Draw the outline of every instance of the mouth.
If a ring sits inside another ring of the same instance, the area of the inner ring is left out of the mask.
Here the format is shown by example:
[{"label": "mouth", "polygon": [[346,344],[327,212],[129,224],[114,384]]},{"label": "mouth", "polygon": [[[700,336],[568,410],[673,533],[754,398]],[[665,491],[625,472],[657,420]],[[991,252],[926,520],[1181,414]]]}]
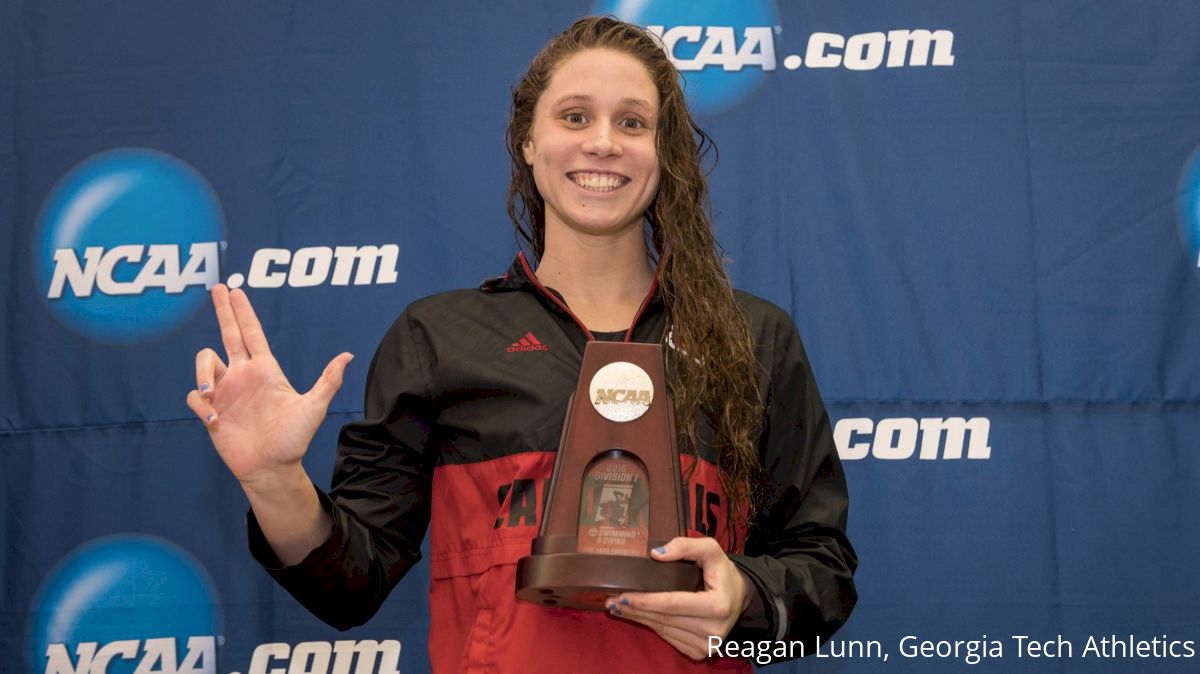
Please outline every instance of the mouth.
[{"label": "mouth", "polygon": [[599,193],[612,192],[630,182],[629,178],[614,173],[604,172],[590,172],[580,171],[568,173],[567,177],[578,186],[586,190]]}]

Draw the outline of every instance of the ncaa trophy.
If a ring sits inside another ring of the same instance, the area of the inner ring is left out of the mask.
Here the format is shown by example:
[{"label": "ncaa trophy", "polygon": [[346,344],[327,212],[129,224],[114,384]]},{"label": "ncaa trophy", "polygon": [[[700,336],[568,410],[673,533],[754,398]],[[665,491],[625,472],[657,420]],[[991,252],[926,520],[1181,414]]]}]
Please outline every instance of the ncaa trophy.
[{"label": "ncaa trophy", "polygon": [[627,591],[649,592],[702,589],[701,571],[689,561],[661,562],[651,559],[648,551],[686,533],[673,406],[667,392],[662,346],[655,344],[590,341],[586,346],[579,381],[570,400],[538,537],[534,538],[530,555],[518,561],[516,576],[517,598],[546,606],[604,610],[606,598]]}]

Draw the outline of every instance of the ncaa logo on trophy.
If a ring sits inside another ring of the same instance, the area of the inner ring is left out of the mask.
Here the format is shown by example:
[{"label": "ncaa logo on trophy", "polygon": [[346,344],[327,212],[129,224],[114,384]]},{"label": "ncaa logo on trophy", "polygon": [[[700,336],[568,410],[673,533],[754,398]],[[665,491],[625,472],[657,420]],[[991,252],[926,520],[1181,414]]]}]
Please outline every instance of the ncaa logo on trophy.
[{"label": "ncaa logo on trophy", "polygon": [[625,422],[639,418],[648,410],[653,398],[653,384],[648,374],[635,364],[621,361],[610,363],[597,371],[591,382],[589,389],[593,394],[593,407],[606,419],[616,422]]}]

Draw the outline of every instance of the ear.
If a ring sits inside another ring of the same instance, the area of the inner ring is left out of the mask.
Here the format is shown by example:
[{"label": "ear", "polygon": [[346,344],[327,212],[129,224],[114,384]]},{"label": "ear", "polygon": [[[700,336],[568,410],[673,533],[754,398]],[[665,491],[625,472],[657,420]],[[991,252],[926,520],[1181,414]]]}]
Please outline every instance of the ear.
[{"label": "ear", "polygon": [[521,146],[523,157],[527,165],[533,166],[534,161],[534,154],[532,146],[532,142],[530,139],[526,139]]}]

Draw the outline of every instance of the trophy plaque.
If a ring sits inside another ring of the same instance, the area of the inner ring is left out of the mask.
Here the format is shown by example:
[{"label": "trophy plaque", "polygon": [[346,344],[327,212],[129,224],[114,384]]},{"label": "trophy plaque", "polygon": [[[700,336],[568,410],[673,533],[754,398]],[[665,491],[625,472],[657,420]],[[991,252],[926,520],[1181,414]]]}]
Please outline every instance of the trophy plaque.
[{"label": "trophy plaque", "polygon": [[531,554],[519,561],[516,574],[517,598],[548,606],[604,610],[606,598],[627,591],[649,592],[703,589],[701,571],[689,561],[659,562],[649,556],[650,550],[686,533],[673,407],[667,393],[662,347],[657,344],[591,341],[586,345],[579,381],[570,401],[538,536],[533,540]]}]

